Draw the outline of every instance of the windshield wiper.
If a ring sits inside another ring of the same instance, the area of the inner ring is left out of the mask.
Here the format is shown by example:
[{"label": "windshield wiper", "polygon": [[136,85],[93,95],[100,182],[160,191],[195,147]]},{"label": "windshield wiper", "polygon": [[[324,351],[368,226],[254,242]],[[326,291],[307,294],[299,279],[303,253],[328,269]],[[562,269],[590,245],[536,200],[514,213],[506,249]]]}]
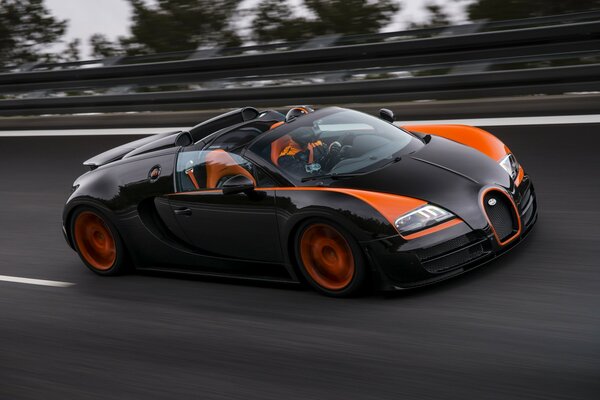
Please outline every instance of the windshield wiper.
[{"label": "windshield wiper", "polygon": [[401,161],[401,157],[398,156],[376,169],[369,171],[361,173],[333,173],[311,176],[300,179],[302,183],[309,181],[323,179],[340,179],[370,174],[370,173],[381,170],[391,164]]},{"label": "windshield wiper", "polygon": [[331,174],[326,174],[311,176],[306,177],[301,179],[301,182],[305,182],[314,180],[327,179],[340,179],[357,176],[364,174],[352,173],[329,173]]}]

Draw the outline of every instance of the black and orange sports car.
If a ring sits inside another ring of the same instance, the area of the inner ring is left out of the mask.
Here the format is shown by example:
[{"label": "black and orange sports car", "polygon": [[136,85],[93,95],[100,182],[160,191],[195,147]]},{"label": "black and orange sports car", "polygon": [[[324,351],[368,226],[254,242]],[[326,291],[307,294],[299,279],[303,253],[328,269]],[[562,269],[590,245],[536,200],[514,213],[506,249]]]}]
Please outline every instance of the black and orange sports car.
[{"label": "black and orange sports car", "polygon": [[474,127],[453,125],[395,126],[391,111],[382,109],[378,118],[349,109],[331,107],[315,111],[308,107],[295,107],[286,114],[247,107],[218,116],[188,130],[150,136],[112,149],[83,163],[92,169],[77,179],[63,213],[63,228],[68,244],[78,252],[85,265],[100,275],[115,275],[134,268],[293,282],[306,282],[325,295],[348,296],[372,286],[385,290],[412,288],[456,276],[499,256],[520,241],[530,231],[538,215],[533,184],[506,145],[489,133]]}]

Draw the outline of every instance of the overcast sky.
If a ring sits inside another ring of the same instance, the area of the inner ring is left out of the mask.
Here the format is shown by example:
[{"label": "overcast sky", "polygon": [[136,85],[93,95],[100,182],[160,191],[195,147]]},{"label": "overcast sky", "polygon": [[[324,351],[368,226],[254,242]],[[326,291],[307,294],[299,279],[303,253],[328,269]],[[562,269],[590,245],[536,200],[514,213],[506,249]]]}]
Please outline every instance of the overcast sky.
[{"label": "overcast sky", "polygon": [[[127,0],[45,0],[46,5],[57,18],[69,20],[66,36],[66,41],[70,41],[76,38],[82,39],[82,57],[86,59],[89,55],[89,48],[88,41],[90,36],[95,33],[101,33],[113,40],[118,37],[129,33],[129,23],[132,11]],[[402,10],[396,17],[393,23],[384,30],[389,31],[398,30],[405,27],[409,21],[423,21],[427,15],[424,11],[424,5],[428,3],[434,3],[442,5],[446,11],[452,16],[455,22],[464,20],[463,6],[472,0],[395,0],[401,4]],[[239,8],[250,8],[260,0],[242,0]],[[240,21],[240,29],[248,25],[250,21]],[[299,4],[302,0],[293,0]],[[61,46],[57,46],[57,50],[61,49]]]}]

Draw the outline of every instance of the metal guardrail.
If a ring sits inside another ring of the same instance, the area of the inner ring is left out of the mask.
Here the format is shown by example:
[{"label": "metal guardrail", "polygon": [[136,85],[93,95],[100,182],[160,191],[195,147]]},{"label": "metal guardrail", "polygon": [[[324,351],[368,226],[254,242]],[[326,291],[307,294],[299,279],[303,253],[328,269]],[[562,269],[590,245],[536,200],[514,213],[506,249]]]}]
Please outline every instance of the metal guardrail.
[{"label": "metal guardrail", "polygon": [[[478,31],[490,31],[508,29],[517,29],[531,27],[600,20],[600,10],[557,15],[499,21],[479,21],[465,24],[380,33],[359,35],[340,36],[332,40],[329,46],[337,46],[378,42],[390,40],[423,38],[441,35],[453,35]],[[28,71],[35,71],[76,68],[88,65],[124,65],[188,59],[193,58],[198,54],[197,50],[180,51],[134,56],[112,57],[108,60],[102,59],[85,60],[63,63],[40,63],[29,66]],[[311,45],[311,40],[300,40],[302,41],[285,42],[218,49],[213,52],[213,56],[224,56],[252,54],[276,51],[285,51],[302,49]]]},{"label": "metal guardrail", "polygon": [[286,104],[311,103],[321,104],[385,102],[407,100],[442,99],[457,99],[534,94],[554,94],[579,91],[600,91],[600,64],[585,66],[578,66],[525,70],[474,73],[404,79],[390,79],[326,84],[233,89],[92,96],[81,96],[0,101],[0,115],[24,115],[99,112],[207,109],[234,107],[250,104],[260,107],[271,107]]},{"label": "metal guardrail", "polygon": [[[427,99],[458,99],[496,96],[600,90],[600,38],[600,12],[571,14],[575,17],[598,20],[557,25],[472,33],[417,39],[384,41],[391,33],[379,34],[361,38],[368,43],[339,45],[350,39],[338,40],[333,47],[295,50],[183,60],[85,68],[82,63],[78,68],[0,74],[0,94],[53,90],[58,91],[92,89],[100,91],[122,85],[148,87],[167,85],[191,85],[214,80],[230,81],[243,80],[292,79],[300,75],[306,76],[333,73],[351,76],[361,73],[386,73],[390,71],[425,71],[449,69],[445,74],[437,76],[418,76],[390,79],[343,80],[333,83],[291,84],[249,88],[226,88],[119,94],[100,94],[75,96],[24,98],[0,99],[0,115],[24,115],[93,112],[205,109],[243,105],[270,106],[298,103],[326,103],[370,102]],[[503,71],[489,71],[484,67],[475,72],[462,71],[460,65],[489,65],[553,60],[560,66],[529,69],[525,68]],[[528,26],[530,19],[495,23],[503,27]],[[560,17],[544,17],[535,19],[537,23],[555,23]],[[581,65],[561,66],[568,58],[582,60]],[[394,33],[396,38],[414,36],[414,30],[407,33]],[[378,38],[380,42],[370,43],[371,38]]]}]

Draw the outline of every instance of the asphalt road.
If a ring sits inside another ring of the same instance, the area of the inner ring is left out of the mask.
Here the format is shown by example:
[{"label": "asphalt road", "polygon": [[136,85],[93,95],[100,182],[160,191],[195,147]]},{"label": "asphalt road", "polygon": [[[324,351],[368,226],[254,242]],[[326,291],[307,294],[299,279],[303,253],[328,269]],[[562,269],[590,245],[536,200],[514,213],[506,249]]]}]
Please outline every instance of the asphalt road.
[{"label": "asphalt road", "polygon": [[600,399],[600,124],[488,128],[510,146],[536,183],[540,212],[539,223],[525,242],[502,258],[482,268],[437,286],[389,297],[377,295],[351,300],[330,299],[296,287],[245,283],[227,280],[178,278],[170,276],[133,275],[116,278],[101,278],[90,273],[63,241],[60,226],[61,210],[73,180],[83,171],[81,162],[93,154],[127,141],[128,137],[0,138],[0,275],[56,280],[76,283],[67,288],[0,282],[0,399],[462,399]]}]

